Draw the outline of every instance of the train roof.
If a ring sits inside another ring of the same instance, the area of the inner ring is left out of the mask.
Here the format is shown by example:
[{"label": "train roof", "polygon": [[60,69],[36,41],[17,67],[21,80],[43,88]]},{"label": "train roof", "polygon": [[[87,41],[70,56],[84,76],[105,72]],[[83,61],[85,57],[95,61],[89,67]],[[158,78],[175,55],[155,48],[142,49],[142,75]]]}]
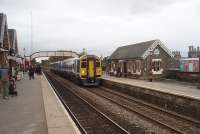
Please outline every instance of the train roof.
[{"label": "train roof", "polygon": [[99,57],[95,55],[84,55],[80,57],[80,59],[85,57],[89,58],[93,58],[94,57],[98,59],[99,59]]},{"label": "train roof", "polygon": [[72,62],[73,64],[73,61],[78,60],[80,59],[78,58],[71,58],[63,60],[62,60],[50,63],[51,65],[54,64],[62,64],[67,62],[68,63]]},{"label": "train roof", "polygon": [[55,64],[60,62],[61,61],[58,61],[50,63],[51,64]]},{"label": "train roof", "polygon": [[80,58],[68,58],[70,59],[61,60],[65,62],[70,61],[78,60]]},{"label": "train roof", "polygon": [[83,55],[79,58],[71,58],[67,59],[54,62],[53,62],[49,64],[54,64],[62,62],[71,62],[72,61],[81,59],[85,57],[89,58],[93,58],[96,57],[94,58],[99,59],[99,57],[95,55]]}]

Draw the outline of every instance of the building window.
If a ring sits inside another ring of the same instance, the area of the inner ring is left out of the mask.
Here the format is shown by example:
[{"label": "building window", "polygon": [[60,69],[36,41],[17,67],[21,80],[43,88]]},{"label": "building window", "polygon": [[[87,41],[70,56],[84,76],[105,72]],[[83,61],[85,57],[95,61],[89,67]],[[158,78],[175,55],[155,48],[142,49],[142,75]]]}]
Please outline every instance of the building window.
[{"label": "building window", "polygon": [[160,71],[161,69],[161,59],[152,59],[152,70],[155,71]]}]

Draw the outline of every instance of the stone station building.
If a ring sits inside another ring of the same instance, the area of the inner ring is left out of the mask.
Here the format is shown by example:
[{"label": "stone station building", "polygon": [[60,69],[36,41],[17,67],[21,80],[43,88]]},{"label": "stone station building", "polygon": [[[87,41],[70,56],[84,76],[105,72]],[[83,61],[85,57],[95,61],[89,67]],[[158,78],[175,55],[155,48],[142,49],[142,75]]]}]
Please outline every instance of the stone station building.
[{"label": "stone station building", "polygon": [[165,71],[168,67],[173,57],[173,55],[171,51],[159,40],[150,40],[152,41],[148,41],[125,46],[119,47],[112,53],[109,59],[110,63],[109,72],[112,75],[116,75],[120,69],[121,76],[126,77],[128,77],[146,79],[148,78],[149,74],[153,74],[156,77],[162,77],[165,73],[164,74]]}]

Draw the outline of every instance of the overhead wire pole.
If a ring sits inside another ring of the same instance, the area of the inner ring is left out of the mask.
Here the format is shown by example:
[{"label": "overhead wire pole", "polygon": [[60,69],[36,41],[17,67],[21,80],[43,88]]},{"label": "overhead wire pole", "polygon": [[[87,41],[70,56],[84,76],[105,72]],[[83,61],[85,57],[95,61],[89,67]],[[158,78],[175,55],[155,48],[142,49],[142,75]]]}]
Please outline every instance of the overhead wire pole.
[{"label": "overhead wire pole", "polygon": [[25,50],[25,48],[23,48],[24,54],[24,62],[23,66],[24,70],[23,68],[24,71],[23,74],[26,70],[26,58],[25,53],[26,55]]},{"label": "overhead wire pole", "polygon": [[33,36],[32,29],[33,31],[32,22],[32,10],[30,13],[30,35],[31,43],[30,41],[31,45],[30,48],[30,52],[32,55],[33,47]]},{"label": "overhead wire pole", "polygon": [[[33,20],[32,15],[32,9],[30,12],[30,55],[31,55],[32,55],[33,51],[33,29],[32,18]],[[31,56],[30,56],[30,65],[31,63]]]}]

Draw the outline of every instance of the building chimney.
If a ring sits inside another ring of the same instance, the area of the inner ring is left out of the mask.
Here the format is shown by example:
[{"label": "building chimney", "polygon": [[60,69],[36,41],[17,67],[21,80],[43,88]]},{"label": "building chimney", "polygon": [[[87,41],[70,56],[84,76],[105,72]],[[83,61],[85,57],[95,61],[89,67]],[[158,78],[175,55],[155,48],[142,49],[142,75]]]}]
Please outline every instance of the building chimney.
[{"label": "building chimney", "polygon": [[189,52],[191,52],[191,46],[189,46]]},{"label": "building chimney", "polygon": [[192,46],[191,49],[192,53],[194,50],[194,46]]},{"label": "building chimney", "polygon": [[200,49],[200,48],[198,45],[197,50],[198,53]]},{"label": "building chimney", "polygon": [[180,51],[175,51],[171,52],[173,53],[175,59],[177,60],[181,58]]}]

